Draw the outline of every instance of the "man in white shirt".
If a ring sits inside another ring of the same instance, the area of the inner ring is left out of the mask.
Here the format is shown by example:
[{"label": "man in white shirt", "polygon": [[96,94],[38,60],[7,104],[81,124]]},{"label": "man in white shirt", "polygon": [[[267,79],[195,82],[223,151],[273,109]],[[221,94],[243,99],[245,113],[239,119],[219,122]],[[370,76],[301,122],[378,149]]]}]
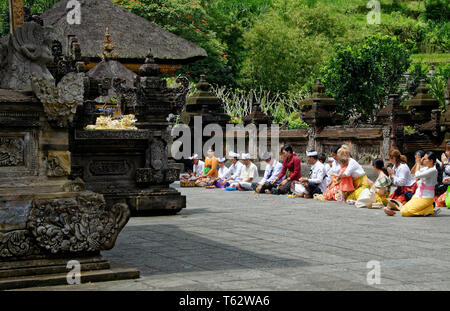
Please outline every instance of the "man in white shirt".
[{"label": "man in white shirt", "polygon": [[264,176],[259,183],[253,183],[254,188],[257,193],[264,193],[271,194],[271,189],[278,186],[279,184],[284,178],[281,179],[272,185],[272,181],[277,179],[278,175],[282,172],[282,163],[273,158],[273,154],[269,152],[265,152],[261,159],[266,162],[266,166]]},{"label": "man in white shirt", "polygon": [[224,188],[225,186],[225,181],[229,176],[230,178],[230,170],[225,165],[226,159],[223,157],[218,159],[218,164],[219,166],[218,171],[218,175],[215,179],[213,183],[217,188]]},{"label": "man in white shirt", "polygon": [[239,158],[239,154],[235,153],[231,150],[229,153],[229,160],[232,164],[229,168],[229,175],[225,180],[225,187],[227,187],[231,184],[234,184],[239,183],[241,174],[241,172],[243,165],[238,159]]},{"label": "man in white shirt", "polygon": [[299,197],[312,198],[314,194],[322,194],[325,190],[327,186],[326,182],[326,178],[327,174],[324,166],[318,159],[318,152],[314,151],[307,152],[308,162],[311,166],[308,178],[304,177],[300,178],[300,180],[294,184],[293,189],[294,194]]},{"label": "man in white shirt", "polygon": [[241,170],[240,180],[238,183],[232,184],[231,183],[231,187],[235,187],[239,190],[244,191],[252,190],[252,181],[258,178],[258,170],[255,164],[252,163],[250,159],[250,154],[248,153],[246,154],[242,154],[242,160],[243,166]]},{"label": "man in white shirt", "polygon": [[188,180],[193,180],[193,181],[197,180],[200,176],[202,176],[204,168],[204,162],[200,160],[198,154],[195,154],[188,159],[192,160],[193,168],[193,170],[192,171],[188,171],[189,176]]}]

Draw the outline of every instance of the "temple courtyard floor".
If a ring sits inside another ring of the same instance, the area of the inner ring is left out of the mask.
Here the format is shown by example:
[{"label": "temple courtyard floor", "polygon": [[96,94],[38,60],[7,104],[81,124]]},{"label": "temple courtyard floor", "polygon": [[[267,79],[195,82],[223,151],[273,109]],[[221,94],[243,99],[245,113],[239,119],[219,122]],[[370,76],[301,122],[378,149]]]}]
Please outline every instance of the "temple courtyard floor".
[{"label": "temple courtyard floor", "polygon": [[[404,218],[399,215],[388,217],[380,210],[361,209],[341,203],[288,198],[284,196],[256,195],[250,192],[226,192],[217,189],[181,188],[175,185],[187,198],[187,208],[175,216],[133,217],[119,236],[116,246],[110,251],[103,252],[104,256],[112,261],[141,270],[141,278],[134,280],[35,288],[31,290],[257,290],[450,290],[450,210],[444,208],[438,217]],[[372,280],[377,269],[371,261],[379,261],[379,284],[368,284],[368,278]]]}]

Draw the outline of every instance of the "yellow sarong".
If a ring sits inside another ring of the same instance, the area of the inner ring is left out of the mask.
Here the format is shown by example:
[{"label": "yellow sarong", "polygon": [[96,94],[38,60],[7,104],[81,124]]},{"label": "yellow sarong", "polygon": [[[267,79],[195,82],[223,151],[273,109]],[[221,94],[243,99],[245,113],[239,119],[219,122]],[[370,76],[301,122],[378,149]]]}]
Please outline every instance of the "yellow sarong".
[{"label": "yellow sarong", "polygon": [[432,198],[420,198],[414,197],[404,205],[403,206],[400,211],[402,216],[408,217],[411,216],[419,216],[432,215],[434,214],[434,210],[433,203],[434,199]]},{"label": "yellow sarong", "polygon": [[370,188],[368,181],[367,175],[365,175],[355,178],[353,178],[354,187],[355,189],[353,192],[349,193],[346,199],[347,200],[352,200],[356,201],[359,197],[362,191],[367,188]]}]

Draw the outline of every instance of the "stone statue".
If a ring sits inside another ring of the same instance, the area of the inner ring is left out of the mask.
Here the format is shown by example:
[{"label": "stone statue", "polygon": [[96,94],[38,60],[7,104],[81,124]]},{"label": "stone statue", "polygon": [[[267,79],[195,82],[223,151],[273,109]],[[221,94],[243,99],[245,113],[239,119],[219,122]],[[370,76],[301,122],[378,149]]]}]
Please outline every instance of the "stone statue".
[{"label": "stone statue", "polygon": [[24,23],[24,24],[9,35],[9,39],[7,44],[0,44],[0,88],[20,90],[27,90],[31,89],[31,76],[33,74],[46,80],[53,80],[53,77],[47,68],[46,65],[52,62],[53,58],[51,50],[53,39],[52,27],[44,27],[33,22]]},{"label": "stone statue", "polygon": [[83,104],[84,96],[84,79],[85,75],[82,73],[76,73],[72,72],[63,77],[56,87],[53,80],[47,80],[44,78],[39,78],[33,73],[31,85],[33,91],[43,104],[45,112],[49,121],[54,123],[58,127],[66,127],[72,123],[77,107]]}]

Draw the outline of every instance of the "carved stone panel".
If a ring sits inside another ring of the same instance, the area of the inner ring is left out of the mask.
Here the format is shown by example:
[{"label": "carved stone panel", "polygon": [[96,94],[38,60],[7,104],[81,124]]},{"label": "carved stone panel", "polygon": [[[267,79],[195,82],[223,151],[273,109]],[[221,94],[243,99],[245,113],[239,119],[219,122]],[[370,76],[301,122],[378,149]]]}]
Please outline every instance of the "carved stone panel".
[{"label": "carved stone panel", "polygon": [[7,132],[0,131],[0,178],[31,176],[36,176],[38,173],[38,137],[37,130],[30,130],[32,131],[16,132]]},{"label": "carved stone panel", "polygon": [[130,169],[130,165],[127,160],[92,160],[89,165],[89,171],[93,176],[118,175],[126,175]]},{"label": "carved stone panel", "polygon": [[24,166],[24,145],[25,145],[23,137],[0,137],[0,166],[4,167],[5,166]]},{"label": "carved stone panel", "polygon": [[70,175],[70,152],[66,151],[49,151],[47,159],[47,177],[61,177]]}]

